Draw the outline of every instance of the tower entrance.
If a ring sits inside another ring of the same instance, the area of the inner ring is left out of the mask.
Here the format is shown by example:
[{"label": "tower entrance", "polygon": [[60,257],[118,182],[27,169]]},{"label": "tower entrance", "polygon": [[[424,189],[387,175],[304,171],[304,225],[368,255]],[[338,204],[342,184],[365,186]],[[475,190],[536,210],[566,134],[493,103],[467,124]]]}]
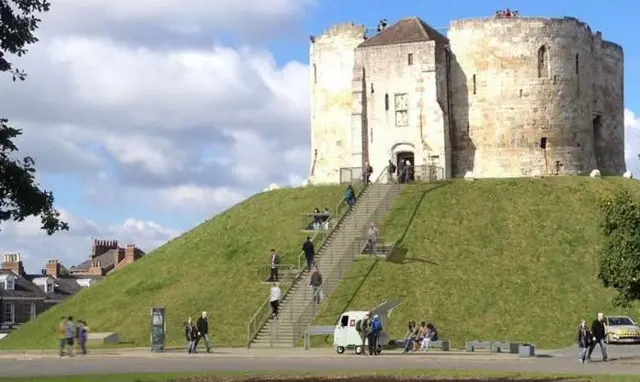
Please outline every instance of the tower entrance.
[{"label": "tower entrance", "polygon": [[[396,153],[397,172],[398,178],[400,182],[413,182],[415,179],[415,156],[413,152],[409,151],[402,151]],[[402,173],[404,170],[404,174]]]}]

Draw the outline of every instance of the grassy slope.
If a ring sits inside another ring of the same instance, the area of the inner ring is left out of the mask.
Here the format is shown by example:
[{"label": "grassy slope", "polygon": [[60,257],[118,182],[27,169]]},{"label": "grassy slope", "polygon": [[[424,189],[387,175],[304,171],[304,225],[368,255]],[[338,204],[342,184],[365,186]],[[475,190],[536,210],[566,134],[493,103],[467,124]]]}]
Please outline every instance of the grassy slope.
[{"label": "grassy slope", "polygon": [[[499,339],[517,341],[531,341],[539,347],[563,346],[572,343],[576,324],[581,317],[590,318],[598,311],[615,312],[610,303],[613,292],[603,288],[597,278],[597,253],[603,239],[598,228],[598,212],[595,203],[597,192],[606,188],[623,187],[640,197],[640,182],[617,178],[594,179],[579,177],[563,177],[538,180],[529,179],[507,180],[458,181],[435,188],[431,185],[409,186],[386,218],[382,235],[401,241],[401,250],[389,262],[368,260],[356,261],[349,274],[332,295],[317,319],[316,323],[333,324],[341,312],[349,308],[366,310],[386,298],[402,298],[403,304],[392,314],[391,329],[393,336],[403,338],[407,320],[431,320],[439,327],[442,337],[452,339],[455,346],[462,346],[465,340]],[[640,312],[632,308],[631,314]]]},{"label": "grassy slope", "polygon": [[1,341],[0,349],[55,348],[56,329],[61,315],[69,315],[86,319],[93,332],[118,331],[122,340],[136,346],[149,346],[150,307],[155,306],[167,307],[168,345],[183,345],[181,324],[189,314],[196,318],[203,309],[209,312],[213,334],[212,340],[216,346],[244,346],[247,321],[268,295],[268,286],[261,284],[257,272],[268,262],[268,252],[271,247],[279,248],[283,263],[296,263],[305,234],[300,231],[301,213],[310,212],[315,207],[334,207],[343,195],[341,187],[315,187],[300,189],[284,189],[256,195],[159,248],[147,257],[113,274],[97,285],[81,292],[68,301],[52,308]]}]

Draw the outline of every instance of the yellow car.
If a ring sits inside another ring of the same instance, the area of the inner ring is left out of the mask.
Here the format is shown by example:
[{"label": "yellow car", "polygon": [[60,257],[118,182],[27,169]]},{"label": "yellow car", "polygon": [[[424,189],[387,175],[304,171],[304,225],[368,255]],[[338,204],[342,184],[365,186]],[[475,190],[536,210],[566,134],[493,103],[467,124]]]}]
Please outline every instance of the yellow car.
[{"label": "yellow car", "polygon": [[612,344],[617,343],[633,343],[640,342],[640,329],[630,317],[626,316],[605,316],[605,330],[606,334],[605,341]]}]

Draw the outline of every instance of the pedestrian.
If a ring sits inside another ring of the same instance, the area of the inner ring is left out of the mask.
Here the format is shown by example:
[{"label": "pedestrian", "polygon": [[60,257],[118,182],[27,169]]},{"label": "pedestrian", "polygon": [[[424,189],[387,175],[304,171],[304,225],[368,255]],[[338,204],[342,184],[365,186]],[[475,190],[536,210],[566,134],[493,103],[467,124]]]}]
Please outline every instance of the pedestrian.
[{"label": "pedestrian", "polygon": [[187,322],[185,322],[184,327],[185,340],[187,341],[188,354],[192,354],[197,353],[195,346],[197,338],[197,328],[193,323],[191,317],[188,317]]},{"label": "pedestrian", "polygon": [[369,355],[378,355],[377,348],[378,350],[378,344],[379,338],[382,328],[381,321],[380,323],[378,315],[374,315],[370,325],[370,329],[368,335],[368,339]]},{"label": "pedestrian", "polygon": [[80,320],[78,321],[77,332],[77,336],[78,344],[80,348],[80,351],[82,355],[86,355],[87,354],[86,343],[87,341],[89,328],[84,320]]},{"label": "pedestrian", "polygon": [[607,346],[605,342],[606,334],[606,330],[604,324],[604,313],[598,313],[596,318],[593,322],[591,326],[592,340],[588,351],[587,358],[588,361],[591,362],[591,356],[596,346],[599,345],[601,350],[603,362],[607,362],[608,358],[607,350]]},{"label": "pedestrian", "polygon": [[274,282],[278,282],[279,277],[278,276],[278,270],[280,262],[280,257],[278,253],[277,253],[275,249],[271,249],[270,254],[270,276],[269,281]]},{"label": "pedestrian", "polygon": [[209,331],[207,312],[203,311],[198,319],[196,324],[197,332],[197,338],[193,349],[197,352],[197,347],[200,340],[204,338],[207,353],[210,353],[211,348],[212,348],[210,340],[208,335]]},{"label": "pedestrian", "polygon": [[270,290],[270,295],[269,299],[272,311],[271,316],[272,317],[276,319],[278,319],[278,313],[279,305],[281,297],[281,291],[277,283],[274,282]]},{"label": "pedestrian", "polygon": [[350,211],[352,210],[356,202],[355,192],[350,184],[345,191],[345,194],[344,199],[348,206]]},{"label": "pedestrian", "polygon": [[307,271],[311,271],[315,254],[315,248],[310,236],[308,236],[306,240],[303,244],[302,249],[305,254],[306,259],[307,263]]},{"label": "pedestrian", "polygon": [[370,327],[370,313],[366,313],[363,319],[358,321],[356,324],[356,329],[360,335],[362,343],[361,347],[362,351],[361,352],[361,356],[366,354],[366,348]]},{"label": "pedestrian", "polygon": [[370,225],[368,232],[368,246],[371,252],[369,253],[372,255],[376,255],[376,245],[378,233],[378,230],[373,222]]},{"label": "pedestrian", "polygon": [[313,301],[320,305],[322,298],[322,292],[321,288],[323,283],[322,275],[321,274],[316,266],[310,278],[310,285],[312,289],[312,295]]},{"label": "pedestrian", "polygon": [[394,163],[390,160],[389,159],[387,168],[388,176],[388,182],[393,184],[394,178],[393,176],[397,169]]},{"label": "pedestrian", "polygon": [[67,317],[61,317],[61,320],[58,326],[59,340],[60,353],[59,354],[61,358],[65,355],[65,349],[67,346]]},{"label": "pedestrian", "polygon": [[73,347],[74,349],[74,341],[76,329],[73,321],[73,317],[69,316],[67,320],[66,325],[65,336],[67,344],[67,351],[69,356],[73,356],[74,354]]},{"label": "pedestrian", "polygon": [[579,360],[581,364],[585,363],[587,357],[587,353],[591,343],[592,335],[586,325],[586,321],[583,319],[580,323],[577,334],[577,339],[579,350]]}]

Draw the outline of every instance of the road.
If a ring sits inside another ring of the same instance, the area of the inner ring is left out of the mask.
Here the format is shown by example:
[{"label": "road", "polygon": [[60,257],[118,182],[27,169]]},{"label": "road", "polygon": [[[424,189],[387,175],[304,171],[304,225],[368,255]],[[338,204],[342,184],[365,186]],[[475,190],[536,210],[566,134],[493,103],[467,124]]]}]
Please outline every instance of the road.
[{"label": "road", "polygon": [[[13,377],[156,372],[257,371],[324,371],[412,369],[477,369],[499,371],[586,374],[612,373],[617,374],[640,374],[640,349],[625,347],[620,349],[610,348],[613,361],[608,363],[596,362],[582,366],[578,362],[574,348],[546,353],[539,357],[522,359],[512,355],[495,355],[476,353],[438,353],[405,355],[389,352],[377,357],[348,355],[338,355],[327,349],[317,349],[307,352],[297,349],[292,349],[253,351],[241,349],[221,349],[211,354],[200,354],[193,356],[175,352],[152,354],[145,350],[109,351],[82,357],[62,358],[49,354],[0,354],[0,369],[3,377]],[[597,349],[593,359],[599,360],[599,354]]]}]

